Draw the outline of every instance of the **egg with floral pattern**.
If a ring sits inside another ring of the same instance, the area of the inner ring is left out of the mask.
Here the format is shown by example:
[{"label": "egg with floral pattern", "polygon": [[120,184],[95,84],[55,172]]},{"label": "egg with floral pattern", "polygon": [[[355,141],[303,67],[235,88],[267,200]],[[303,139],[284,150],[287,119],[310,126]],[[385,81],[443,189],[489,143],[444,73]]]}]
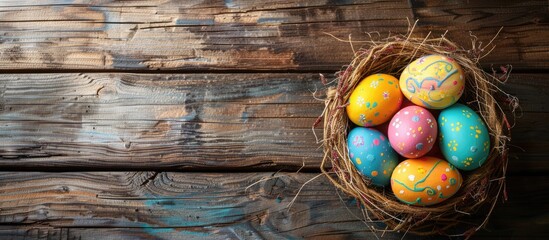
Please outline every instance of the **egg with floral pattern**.
[{"label": "egg with floral pattern", "polygon": [[441,152],[447,160],[461,170],[473,170],[483,165],[489,155],[490,149],[490,140],[487,128],[480,116],[472,109],[462,104],[456,103],[450,107],[442,110],[438,118],[439,130],[439,141]]},{"label": "egg with floral pattern", "polygon": [[400,201],[410,205],[425,206],[433,205],[445,201],[456,193],[462,185],[462,177],[460,171],[445,160],[433,157],[425,157],[414,159],[408,159],[398,164],[394,170],[391,179],[391,187],[394,194]]},{"label": "egg with floral pattern", "polygon": [[346,110],[349,119],[358,126],[362,126],[369,127],[379,125],[389,120],[398,110],[402,102],[403,97],[398,84],[398,79],[390,75],[384,74],[373,74],[362,80],[351,93]]},{"label": "egg with floral pattern", "polygon": [[431,109],[443,109],[453,104],[458,101],[464,91],[465,81],[461,67],[452,58],[440,55],[428,55],[415,60],[406,67],[402,73],[399,80],[399,85],[404,96],[416,105]]},{"label": "egg with floral pattern", "polygon": [[427,109],[417,106],[408,106],[397,112],[393,117],[388,128],[388,137],[391,145],[396,152],[402,156],[408,158],[417,158],[423,156],[432,149],[436,139],[438,131],[438,127],[435,118]]},{"label": "egg with floral pattern", "polygon": [[374,129],[360,127],[356,127],[349,132],[347,142],[350,159],[358,171],[367,178],[370,179],[372,184],[378,186],[387,186],[393,170],[398,162],[398,156],[391,147],[386,137],[380,132]]}]

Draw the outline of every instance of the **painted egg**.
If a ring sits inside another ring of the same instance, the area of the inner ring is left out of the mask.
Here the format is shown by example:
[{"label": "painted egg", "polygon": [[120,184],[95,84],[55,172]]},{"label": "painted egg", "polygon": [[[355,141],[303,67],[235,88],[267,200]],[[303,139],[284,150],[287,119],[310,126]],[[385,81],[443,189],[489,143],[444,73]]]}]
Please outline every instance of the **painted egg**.
[{"label": "painted egg", "polygon": [[347,141],[350,159],[358,171],[363,175],[371,180],[373,185],[384,186],[388,185],[393,170],[398,162],[398,156],[391,147],[386,137],[380,132],[374,129],[360,127],[356,127],[349,132]]},{"label": "painted egg", "polygon": [[403,98],[398,85],[398,81],[395,77],[385,74],[375,74],[367,77],[360,82],[353,91],[350,96],[348,104],[346,108],[347,114],[350,120],[357,125],[369,127],[378,125],[388,121],[399,109]]},{"label": "painted egg", "polygon": [[394,194],[400,201],[412,205],[425,206],[437,204],[451,197],[458,191],[462,184],[462,177],[458,169],[446,161],[438,158],[430,157],[423,157],[415,159],[408,159],[402,162],[395,168],[391,178],[391,187]]},{"label": "painted egg", "polygon": [[399,82],[401,90],[405,97],[415,104],[424,107],[431,109],[443,109],[453,104],[458,101],[462,94],[464,89],[465,83],[463,76],[463,72],[459,65],[451,58],[440,55],[429,55],[420,58],[414,61],[407,66],[401,74]]},{"label": "painted egg", "polygon": [[423,156],[432,149],[436,139],[438,131],[438,127],[435,118],[427,109],[417,106],[409,106],[402,109],[396,113],[389,124],[388,133],[388,137],[391,145],[396,152],[402,156],[408,158],[417,158]]},{"label": "painted egg", "polygon": [[472,170],[481,166],[486,160],[490,151],[490,140],[487,128],[485,124],[478,114],[467,106],[457,103],[448,108],[441,111],[438,120],[439,128],[440,148],[442,153],[448,161],[460,169],[465,170]]}]

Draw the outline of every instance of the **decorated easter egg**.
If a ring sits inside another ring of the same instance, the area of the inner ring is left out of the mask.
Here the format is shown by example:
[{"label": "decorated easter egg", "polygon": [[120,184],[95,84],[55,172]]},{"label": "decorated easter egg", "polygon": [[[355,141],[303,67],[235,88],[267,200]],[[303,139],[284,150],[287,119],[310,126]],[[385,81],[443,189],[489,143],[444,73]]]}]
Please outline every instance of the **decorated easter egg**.
[{"label": "decorated easter egg", "polygon": [[459,65],[451,58],[440,55],[429,55],[420,58],[412,62],[405,68],[400,77],[399,84],[403,95],[412,102],[417,105],[431,109],[443,109],[453,104],[458,101],[462,94],[464,89],[465,83],[463,76],[463,72]]},{"label": "decorated easter egg", "polygon": [[346,108],[347,114],[350,120],[357,125],[369,127],[378,125],[388,121],[399,108],[403,98],[398,85],[398,81],[395,77],[385,74],[375,74],[367,77],[361,81],[351,93],[348,104]]},{"label": "decorated easter egg", "polygon": [[467,106],[457,103],[448,108],[441,111],[438,120],[439,128],[440,148],[442,153],[448,161],[460,169],[465,170],[472,170],[481,166],[486,160],[489,154],[490,148],[490,140],[487,128],[485,124],[479,115]]},{"label": "decorated easter egg", "polygon": [[374,129],[360,127],[356,127],[349,132],[347,141],[350,159],[358,171],[367,178],[371,180],[372,184],[379,186],[387,186],[393,170],[398,162],[398,156],[391,147],[386,137],[380,132]]},{"label": "decorated easter egg", "polygon": [[388,137],[391,145],[396,152],[402,156],[408,158],[417,158],[422,156],[431,150],[435,142],[437,135],[438,129],[435,118],[427,109],[417,106],[408,106],[398,111],[393,117],[388,128]]},{"label": "decorated easter egg", "polygon": [[400,201],[412,205],[425,206],[437,204],[453,196],[459,189],[462,183],[462,177],[459,171],[452,165],[446,161],[438,158],[430,157],[424,157],[415,159],[408,159],[397,165],[393,172],[391,179],[391,187],[394,194]]}]

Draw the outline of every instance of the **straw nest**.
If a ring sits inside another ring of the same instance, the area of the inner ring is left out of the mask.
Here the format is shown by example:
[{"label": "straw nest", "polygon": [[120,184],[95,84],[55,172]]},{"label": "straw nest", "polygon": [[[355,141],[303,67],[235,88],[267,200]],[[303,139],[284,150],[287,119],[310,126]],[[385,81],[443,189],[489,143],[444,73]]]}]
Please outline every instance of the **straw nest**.
[{"label": "straw nest", "polygon": [[[508,158],[507,144],[510,139],[510,125],[504,112],[502,106],[509,105],[512,113],[518,105],[516,98],[504,93],[498,86],[506,80],[510,72],[508,65],[490,74],[483,71],[478,61],[493,49],[492,41],[483,48],[472,35],[472,49],[466,50],[444,37],[414,38],[411,32],[406,35],[392,36],[385,39],[368,41],[364,47],[356,51],[353,61],[336,75],[335,84],[327,89],[324,111],[316,123],[323,119],[323,143],[324,156],[321,167],[323,172],[336,187],[355,198],[360,202],[364,212],[355,214],[363,217],[371,231],[400,231],[423,235],[442,234],[456,236],[470,236],[484,226],[498,199],[502,197],[506,198],[505,185],[505,176]],[[453,197],[439,204],[425,207],[407,205],[397,200],[389,188],[373,187],[355,168],[349,158],[346,140],[351,124],[344,109],[353,89],[366,76],[377,73],[384,73],[399,77],[404,68],[415,59],[428,54],[439,54],[451,57],[462,67],[466,81],[465,91],[459,102],[466,104],[482,116],[490,132],[492,148],[489,157],[483,166],[473,171],[463,172],[464,180],[462,187]]]}]

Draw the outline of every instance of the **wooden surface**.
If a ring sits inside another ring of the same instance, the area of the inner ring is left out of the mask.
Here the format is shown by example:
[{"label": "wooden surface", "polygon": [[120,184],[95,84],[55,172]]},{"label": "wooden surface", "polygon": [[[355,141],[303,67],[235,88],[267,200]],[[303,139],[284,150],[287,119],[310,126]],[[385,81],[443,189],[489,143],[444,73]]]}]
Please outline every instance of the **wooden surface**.
[{"label": "wooden surface", "polygon": [[[362,221],[363,215],[355,200],[337,192],[324,177],[317,177],[322,153],[310,127],[324,108],[321,102],[313,98],[313,92],[324,89],[317,74],[322,73],[330,78],[353,57],[350,45],[336,40],[327,33],[343,39],[366,40],[370,31],[374,37],[406,32],[409,22],[418,21],[417,36],[439,35],[449,30],[446,36],[469,48],[471,33],[486,43],[504,26],[495,42],[497,48],[481,62],[487,71],[505,64],[513,64],[513,74],[503,89],[519,98],[521,106],[513,131],[507,185],[509,201],[498,204],[487,227],[474,237],[480,239],[547,239],[549,235],[549,154],[548,109],[549,94],[549,3],[545,1],[306,1],[173,1],[68,1],[64,0],[22,1],[0,1],[0,171],[0,239],[278,239],[282,238],[335,239],[379,238],[388,239],[423,239],[402,233],[372,234]],[[355,50],[366,43],[356,42]]]},{"label": "wooden surface", "polygon": [[[65,238],[89,237],[92,232],[86,228],[105,228],[111,233],[149,237],[183,238],[201,236],[225,238],[254,238],[263,237],[275,239],[294,237],[320,237],[375,238],[373,234],[366,231],[367,227],[361,220],[362,214],[355,201],[337,193],[326,179],[320,178],[305,186],[292,205],[288,207],[303,184],[317,175],[316,173],[198,173],[150,172],[81,172],[59,173],[14,172],[3,174],[0,179],[3,200],[0,224],[17,224],[24,229],[0,229],[0,233],[19,234],[26,237],[35,237],[46,232]],[[493,232],[489,237],[505,236],[518,237],[524,236],[539,237],[544,235],[542,227],[549,214],[549,200],[546,195],[531,195],[533,191],[549,188],[549,176],[511,176],[508,180],[508,190],[514,193],[509,202],[499,207],[488,229]],[[400,239],[400,234],[385,234],[388,239]],[[539,203],[540,209],[533,209],[528,204],[534,201]]]},{"label": "wooden surface", "polygon": [[138,70],[174,69],[191,70],[275,70],[279,71],[298,70],[337,70],[349,61],[352,51],[349,45],[336,42],[327,33],[346,39],[350,33],[357,41],[366,39],[365,32],[379,32],[383,37],[390,33],[404,33],[408,27],[408,21],[420,20],[417,34],[425,35],[430,31],[439,36],[449,29],[448,36],[469,47],[470,42],[469,31],[487,42],[504,25],[497,43],[498,47],[486,60],[486,64],[513,64],[516,69],[549,69],[548,42],[542,32],[548,31],[547,1],[427,1],[329,1],[325,0],[303,1],[278,0],[274,1],[242,1],[236,0],[214,1],[193,0],[187,1],[110,1],[106,0],[82,1],[43,0],[38,3],[33,0],[10,0],[0,3],[0,33],[2,40],[0,46],[0,69],[51,69]]}]

